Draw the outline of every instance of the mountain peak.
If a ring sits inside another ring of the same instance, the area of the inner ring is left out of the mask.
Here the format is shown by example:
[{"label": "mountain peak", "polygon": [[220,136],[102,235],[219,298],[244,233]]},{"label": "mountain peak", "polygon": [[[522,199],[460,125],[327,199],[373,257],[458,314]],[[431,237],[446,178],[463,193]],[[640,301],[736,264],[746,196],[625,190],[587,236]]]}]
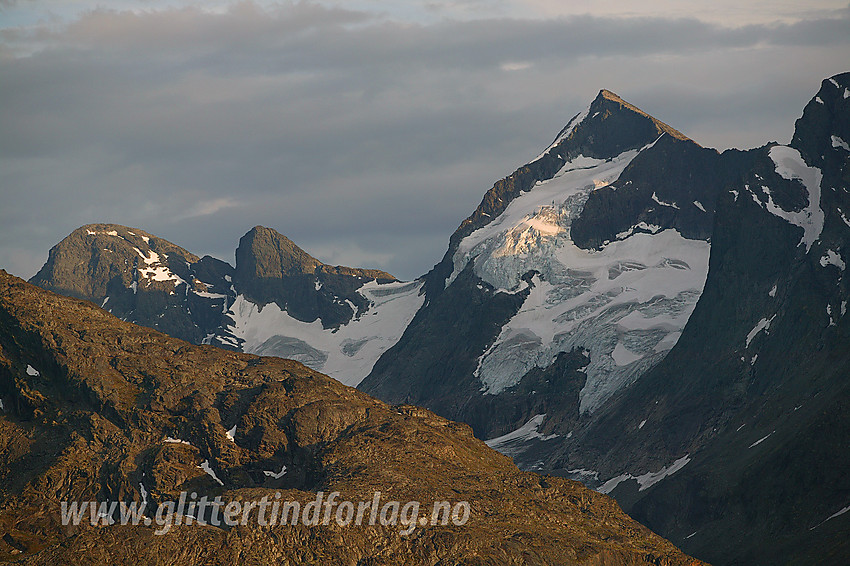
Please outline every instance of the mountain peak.
[{"label": "mountain peak", "polygon": [[841,169],[847,155],[848,140],[850,140],[850,122],[847,118],[850,113],[850,73],[845,72],[822,80],[820,89],[805,107],[802,116],[795,122],[795,129],[790,146],[800,151],[807,163],[818,167],[837,168]]},{"label": "mountain peak", "polygon": [[[187,262],[192,263],[199,261],[198,257],[179,246],[140,229],[109,223],[92,223],[75,230],[50,250],[48,260],[38,273],[32,278],[31,282],[50,290],[81,298],[99,298],[106,295],[109,284],[114,281],[120,281],[122,285],[129,286],[134,279],[134,266],[138,264],[150,269],[171,267],[177,269]],[[163,283],[155,277],[147,281],[155,286]]]},{"label": "mountain peak", "polygon": [[388,280],[397,280],[392,274],[379,270],[327,265],[312,256],[302,249],[289,238],[273,229],[258,224],[242,237],[236,252],[237,275],[258,278],[279,278],[283,276],[310,275],[318,272],[333,273],[369,279]]},{"label": "mountain peak", "polygon": [[460,240],[498,217],[517,196],[534,188],[538,182],[553,178],[566,164],[578,158],[599,159],[609,161],[629,151],[639,151],[657,142],[665,133],[674,140],[674,145],[683,142],[700,149],[700,146],[675,129],[648,114],[611,91],[602,89],[584,112],[575,115],[558,134],[553,142],[535,159],[499,181],[488,191],[475,211],[463,221],[451,237],[448,250],[442,261],[429,276],[428,293],[438,292],[452,271],[451,260]]},{"label": "mountain peak", "polygon": [[359,312],[365,312],[370,303],[357,290],[368,281],[389,282],[397,280],[391,274],[378,270],[326,265],[303,250],[287,237],[272,229],[257,225],[242,237],[236,252],[236,264],[235,279],[241,293],[251,301],[261,305],[276,303],[281,310],[286,310],[290,316],[303,322],[311,322],[321,317],[324,328],[333,328],[346,323]]},{"label": "mountain peak", "polygon": [[650,120],[655,127],[658,134],[666,133],[679,140],[689,140],[689,138],[677,130],[647,113],[636,106],[628,102],[615,93],[606,89],[601,89],[596,98],[591,105],[591,109],[598,111],[604,108],[614,111],[610,104],[616,104],[619,110],[628,110]]},{"label": "mountain peak", "polygon": [[237,274],[248,274],[260,278],[278,278],[284,275],[307,274],[313,274],[322,263],[297,246],[292,240],[272,229],[258,225],[253,228],[242,237],[236,252]]}]

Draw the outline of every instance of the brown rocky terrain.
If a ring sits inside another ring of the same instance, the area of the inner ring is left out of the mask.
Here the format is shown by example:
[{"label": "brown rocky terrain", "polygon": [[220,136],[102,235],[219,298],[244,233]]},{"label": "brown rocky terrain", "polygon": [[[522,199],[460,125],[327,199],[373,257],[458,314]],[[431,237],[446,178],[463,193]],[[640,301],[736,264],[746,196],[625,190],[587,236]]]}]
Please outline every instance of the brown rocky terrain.
[{"label": "brown rocky terrain", "polygon": [[[190,344],[143,327],[121,321],[86,301],[58,296],[0,271],[0,522],[0,560],[31,564],[522,564],[667,565],[700,564],[625,515],[613,500],[572,481],[519,471],[512,462],[475,439],[470,428],[412,406],[390,406],[290,360],[261,357]],[[321,492],[340,491],[339,500],[367,501],[379,490],[385,500],[418,501],[428,510],[434,501],[469,502],[471,511],[467,524],[426,524],[402,535],[400,526],[260,526],[256,521],[231,528],[192,525],[172,527],[165,535],[155,535],[156,525],[61,525],[61,501],[175,501],[181,490],[231,500],[255,501],[280,491],[284,500],[310,502]]]}]

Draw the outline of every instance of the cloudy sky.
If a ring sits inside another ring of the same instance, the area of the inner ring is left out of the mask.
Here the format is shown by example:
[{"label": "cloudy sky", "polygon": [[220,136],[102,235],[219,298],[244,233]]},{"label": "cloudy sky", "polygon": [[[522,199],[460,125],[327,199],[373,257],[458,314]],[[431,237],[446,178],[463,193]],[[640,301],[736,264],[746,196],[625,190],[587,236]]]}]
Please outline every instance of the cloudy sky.
[{"label": "cloudy sky", "polygon": [[575,112],[581,111],[601,88],[608,88],[706,146],[743,148],[790,140],[794,122],[825,76],[850,70],[850,5],[845,1],[632,0],[395,0],[305,1],[295,3],[157,0],[85,1],[0,0],[0,267],[22,277],[31,277],[46,259],[48,249],[74,229],[89,222],[112,222],[145,229],[201,255],[209,254],[233,263],[238,238],[257,223],[275,228],[327,263],[383,268],[405,279],[421,275],[442,257],[451,232],[496,181],[540,153]]}]

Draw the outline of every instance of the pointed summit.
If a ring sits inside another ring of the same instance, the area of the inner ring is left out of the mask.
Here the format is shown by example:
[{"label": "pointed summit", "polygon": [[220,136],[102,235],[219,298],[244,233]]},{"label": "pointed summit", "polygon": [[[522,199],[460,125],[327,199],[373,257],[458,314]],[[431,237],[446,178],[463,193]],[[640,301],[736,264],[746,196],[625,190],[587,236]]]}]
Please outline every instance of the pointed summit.
[{"label": "pointed summit", "polygon": [[392,281],[397,280],[393,275],[380,270],[326,265],[303,250],[291,240],[273,229],[258,225],[253,228],[241,238],[236,253],[236,269],[238,278],[278,278],[302,275],[312,275],[318,273],[330,273],[354,277]]},{"label": "pointed summit", "polygon": [[367,310],[370,302],[356,291],[368,281],[375,280],[380,283],[396,281],[395,277],[381,270],[326,265],[297,246],[292,240],[272,229],[257,225],[242,237],[236,252],[235,282],[240,291],[250,301],[260,306],[273,303],[296,319],[308,323],[320,318],[324,328],[335,328],[350,321],[354,316]]},{"label": "pointed summit", "polygon": [[268,277],[279,278],[283,276],[302,274],[313,274],[322,263],[308,254],[288,238],[274,230],[258,225],[253,228],[242,237],[236,252],[237,270],[237,276],[242,277],[247,276],[261,278]]},{"label": "pointed summit", "polygon": [[595,103],[601,100],[609,101],[618,105],[622,109],[626,109],[645,117],[653,122],[659,135],[662,133],[666,133],[678,139],[683,140],[689,139],[682,133],[665,123],[658,120],[637,107],[626,101],[615,93],[606,89],[601,89],[594,102]]},{"label": "pointed summit", "polygon": [[427,276],[427,292],[431,295],[440,293],[452,271],[451,259],[462,239],[499,217],[518,196],[533,189],[539,183],[552,179],[569,163],[579,158],[586,158],[609,161],[630,151],[640,151],[666,138],[670,145],[686,145],[695,151],[703,148],[673,128],[627,102],[613,92],[603,89],[597,95],[586,110],[574,116],[559,133],[551,144],[535,159],[499,181],[486,193],[476,210],[461,223],[450,239],[448,250],[442,261]]},{"label": "pointed summit", "polygon": [[558,135],[555,140],[538,159],[550,153],[567,161],[580,155],[601,159],[609,159],[631,149],[638,149],[652,142],[662,135],[667,134],[676,139],[684,141],[689,139],[680,132],[657,119],[610,91],[602,89],[585,111],[575,116]]}]

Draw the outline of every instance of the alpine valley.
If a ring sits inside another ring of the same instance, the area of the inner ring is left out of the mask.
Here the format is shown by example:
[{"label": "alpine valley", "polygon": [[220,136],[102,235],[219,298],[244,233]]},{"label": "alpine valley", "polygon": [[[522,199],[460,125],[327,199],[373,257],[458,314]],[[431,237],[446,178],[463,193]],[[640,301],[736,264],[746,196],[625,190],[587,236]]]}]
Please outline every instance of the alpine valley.
[{"label": "alpine valley", "polygon": [[850,317],[846,316],[850,285],[844,278],[850,248],[850,72],[825,79],[797,122],[791,144],[720,152],[702,146],[605,89],[565,127],[537,158],[496,183],[451,236],[444,259],[420,279],[407,283],[379,270],[325,265],[272,229],[256,226],[239,241],[235,267],[209,256],[201,258],[143,230],[108,224],[84,225],[55,246],[32,283],[54,292],[94,302],[117,317],[198,344],[293,359],[392,405],[417,405],[470,426],[475,436],[514,460],[520,468],[575,479],[616,498],[626,512],[691,555],[714,564],[850,563]]}]

